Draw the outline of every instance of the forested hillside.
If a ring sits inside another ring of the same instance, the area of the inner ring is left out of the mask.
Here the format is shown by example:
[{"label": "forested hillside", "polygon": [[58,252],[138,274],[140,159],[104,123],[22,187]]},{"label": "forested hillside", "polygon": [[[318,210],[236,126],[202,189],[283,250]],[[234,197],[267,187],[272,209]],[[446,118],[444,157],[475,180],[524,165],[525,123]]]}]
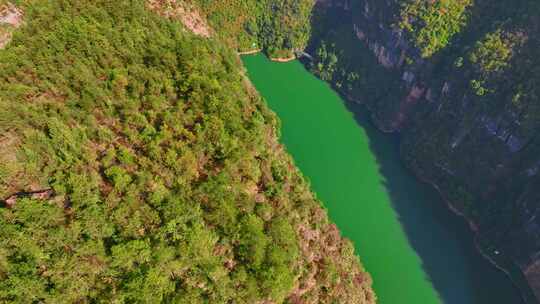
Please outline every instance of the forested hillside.
[{"label": "forested hillside", "polygon": [[217,31],[219,36],[241,51],[260,49],[264,50],[272,58],[287,58],[293,56],[293,50],[303,50],[306,46],[311,34],[311,14],[315,1],[311,0],[247,0],[241,1],[219,0],[193,0],[207,17],[208,21]]},{"label": "forested hillside", "polygon": [[[229,29],[207,38],[194,35],[173,16],[164,18],[141,1],[115,0],[82,1],[78,0],[32,1],[16,1],[25,22],[17,29],[10,27],[11,42],[0,53],[0,272],[0,303],[375,303],[369,275],[362,269],[350,243],[342,238],[278,141],[278,121],[247,81],[235,52],[222,42]],[[272,18],[290,19],[289,6],[297,7],[302,15],[308,7],[295,1],[256,2],[278,10],[278,14],[260,13],[255,22],[242,24],[256,27],[252,37],[272,55],[305,44],[307,33],[303,25],[281,23]],[[218,7],[228,1],[200,1],[212,25],[218,25],[225,12]],[[265,26],[269,23],[281,24],[287,28]],[[233,4],[250,8],[241,0]]]},{"label": "forested hillside", "polygon": [[478,237],[478,243],[484,254],[510,273],[525,294],[531,299],[529,285],[540,299],[540,140],[540,93],[540,58],[537,53],[540,46],[540,2],[532,0],[505,1],[487,0],[445,0],[435,1],[413,0],[336,0],[320,3],[316,12],[313,32],[317,34],[309,48],[316,60],[309,67],[322,78],[329,81],[349,99],[367,104],[379,129],[402,132],[401,151],[406,164],[423,180],[435,185],[454,209],[468,218]]}]

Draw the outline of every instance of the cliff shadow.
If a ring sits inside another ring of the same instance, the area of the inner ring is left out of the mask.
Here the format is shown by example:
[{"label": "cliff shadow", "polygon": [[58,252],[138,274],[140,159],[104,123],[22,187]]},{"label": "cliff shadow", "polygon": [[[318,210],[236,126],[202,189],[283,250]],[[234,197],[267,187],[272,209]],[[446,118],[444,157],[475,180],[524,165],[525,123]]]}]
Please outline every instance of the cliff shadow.
[{"label": "cliff shadow", "polygon": [[481,256],[476,247],[473,234],[464,218],[453,213],[432,186],[421,182],[404,166],[400,158],[399,135],[382,133],[373,125],[365,107],[355,102],[343,101],[349,111],[353,113],[356,121],[365,131],[369,139],[369,146],[379,165],[379,171],[384,178],[381,182],[386,190],[411,247],[416,253],[421,261],[425,273],[444,303],[519,303],[520,296],[509,279]]},{"label": "cliff shadow", "polygon": [[[520,303],[520,297],[509,278],[483,258],[476,247],[474,236],[465,219],[453,213],[432,186],[421,182],[406,168],[401,160],[399,134],[383,134],[373,124],[366,107],[342,95],[342,100],[349,111],[353,113],[357,124],[364,130],[369,139],[369,146],[377,161],[380,173],[383,177],[382,183],[388,195],[410,245],[420,259],[424,272],[443,302],[464,304],[483,303]],[[350,69],[360,71],[360,76],[369,78],[363,80],[362,87],[347,94],[365,98],[364,102],[377,111],[382,99],[392,101],[398,94],[400,82],[399,75],[382,68],[366,47],[359,47],[353,30],[353,19],[350,11],[343,10],[343,7],[330,7],[325,16],[321,11],[312,19],[313,33],[307,51],[313,55],[322,41],[334,45],[340,53],[340,61]],[[309,69],[311,62],[304,61],[305,67]],[[333,84],[334,90],[341,91]]]}]

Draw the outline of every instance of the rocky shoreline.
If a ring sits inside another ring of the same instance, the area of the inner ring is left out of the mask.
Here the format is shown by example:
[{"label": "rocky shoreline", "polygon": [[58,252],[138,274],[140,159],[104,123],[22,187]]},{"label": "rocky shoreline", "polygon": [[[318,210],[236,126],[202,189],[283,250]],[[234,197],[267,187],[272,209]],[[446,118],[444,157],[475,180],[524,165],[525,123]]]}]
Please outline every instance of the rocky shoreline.
[{"label": "rocky shoreline", "polygon": [[[524,303],[529,304],[535,304],[537,303],[535,299],[530,299],[527,295],[529,293],[525,291],[529,289],[528,285],[524,286],[516,280],[515,276],[507,269],[499,264],[493,257],[486,253],[482,247],[478,242],[479,227],[473,220],[468,217],[461,211],[449,200],[441,189],[438,184],[424,176],[401,159],[403,164],[420,182],[428,184],[435,189],[448,208],[455,214],[463,218],[467,223],[475,237],[475,246],[481,256],[489,261],[496,268],[506,274],[519,291]],[[370,112],[370,117],[374,126],[381,132],[389,134],[396,133],[400,134],[399,130],[383,128],[384,124],[379,121],[368,105],[350,96],[345,96],[345,98],[353,102],[361,104]]]},{"label": "rocky shoreline", "polygon": [[284,63],[296,60],[298,58],[294,55],[290,57],[278,58],[269,58],[271,61]]},{"label": "rocky shoreline", "polygon": [[[468,224],[468,225],[475,237],[474,243],[477,250],[483,258],[487,259],[492,265],[505,274],[520,292],[521,297],[526,304],[535,304],[537,303],[535,299],[529,299],[527,290],[529,290],[528,284],[524,287],[509,270],[498,263],[492,256],[485,252],[485,250],[478,241],[479,231],[478,225],[461,211],[453,205],[453,204],[446,196],[440,188],[438,184],[422,175],[416,170],[410,167],[404,161],[404,164],[409,171],[413,173],[418,180],[429,185],[435,189],[448,208],[455,214],[463,218]],[[497,253],[495,254],[501,254],[504,259],[503,253]]]},{"label": "rocky shoreline", "polygon": [[240,56],[245,55],[249,55],[256,54],[262,52],[262,48],[258,49],[257,49],[245,51],[239,51],[236,53]]},{"label": "rocky shoreline", "polygon": [[[289,57],[268,57],[270,61],[284,63],[293,61],[297,59],[298,58],[294,55],[293,55]],[[263,51],[262,47],[261,49],[258,49],[246,51],[239,51],[236,53],[240,56],[247,55],[253,55],[259,53]]]},{"label": "rocky shoreline", "polygon": [[[521,297],[526,304],[537,304],[536,299],[528,295],[530,294],[530,288],[528,284],[523,285],[510,271],[498,263],[493,257],[486,253],[482,247],[478,242],[479,227],[476,223],[457,208],[454,205],[447,197],[441,189],[438,184],[424,176],[401,159],[403,164],[420,182],[428,184],[435,189],[448,208],[455,214],[463,218],[467,223],[475,237],[475,246],[482,257],[486,259],[495,267],[509,277],[510,280],[520,292]],[[400,135],[400,129],[391,129],[385,128],[383,123],[379,121],[373,111],[367,103],[363,102],[359,99],[342,92],[332,85],[332,87],[344,98],[345,102],[351,102],[362,105],[368,111],[371,122],[377,130],[383,133],[390,134],[396,133]]]},{"label": "rocky shoreline", "polygon": [[[525,295],[529,294],[525,291],[528,286],[524,288],[509,270],[499,264],[495,259],[485,252],[478,242],[477,238],[479,233],[479,229],[478,225],[461,211],[449,200],[441,189],[438,184],[422,175],[420,172],[409,166],[401,159],[404,165],[420,182],[428,184],[435,189],[448,208],[455,214],[463,218],[467,223],[475,237],[475,246],[481,256],[488,260],[493,266],[507,275],[512,283],[520,290],[520,295],[526,304],[536,304],[536,301],[530,299]],[[369,105],[354,97],[339,91],[339,90],[332,85],[334,88],[346,101],[360,104],[368,110],[371,121],[378,131],[388,134],[397,133],[401,132],[397,129],[385,128],[383,123],[378,120]],[[296,56],[288,58],[268,58],[272,61],[285,63],[297,59]],[[249,55],[247,54],[239,54],[240,55]],[[305,68],[309,70],[307,66]],[[253,54],[258,52],[253,52]]]}]

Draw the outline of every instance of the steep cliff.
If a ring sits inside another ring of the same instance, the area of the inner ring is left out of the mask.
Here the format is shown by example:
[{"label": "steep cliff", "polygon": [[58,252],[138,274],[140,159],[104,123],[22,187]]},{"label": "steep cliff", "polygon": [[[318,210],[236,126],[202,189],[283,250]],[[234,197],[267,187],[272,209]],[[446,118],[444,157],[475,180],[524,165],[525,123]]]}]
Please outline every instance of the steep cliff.
[{"label": "steep cliff", "polygon": [[363,269],[350,242],[342,238],[278,139],[278,120],[246,79],[238,55],[215,36],[195,7],[183,2],[157,1],[101,0],[16,1],[17,7],[0,0],[0,25],[9,24],[9,36],[0,56],[0,302],[5,303],[350,303],[373,304],[376,299],[371,288],[371,278]]},{"label": "steep cliff", "polygon": [[435,185],[454,209],[468,218],[478,237],[479,246],[486,256],[510,273],[527,298],[532,299],[528,285],[540,296],[540,147],[540,103],[537,90],[540,79],[540,63],[538,59],[540,7],[536,1],[449,0],[439,1],[360,0],[356,1],[336,0],[319,3],[316,19],[317,37],[312,40],[310,50],[316,57],[311,70],[331,82],[347,97],[365,104],[372,112],[374,121],[383,131],[398,131],[402,133],[402,152],[405,163],[422,179]]}]

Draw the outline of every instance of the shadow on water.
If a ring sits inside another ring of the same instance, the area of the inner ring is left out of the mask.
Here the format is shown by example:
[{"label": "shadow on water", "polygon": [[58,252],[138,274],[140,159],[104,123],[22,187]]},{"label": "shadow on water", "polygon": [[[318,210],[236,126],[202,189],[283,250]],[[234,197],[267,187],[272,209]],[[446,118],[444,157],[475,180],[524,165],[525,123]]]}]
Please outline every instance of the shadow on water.
[{"label": "shadow on water", "polygon": [[[443,302],[450,304],[523,304],[518,289],[514,287],[510,279],[480,254],[476,247],[473,234],[464,218],[453,213],[446,205],[436,190],[430,185],[421,182],[402,164],[399,148],[399,134],[383,134],[372,124],[366,107],[341,96],[348,110],[353,113],[357,124],[364,129],[369,139],[370,150],[375,155],[379,168],[379,173],[384,177],[383,184],[410,244],[421,260],[423,269]],[[336,45],[352,69],[369,74],[372,79],[366,86],[369,92],[366,96],[378,96],[381,91],[386,95],[394,88],[395,82],[386,70],[378,71],[372,59],[366,57],[358,44],[353,43],[354,34],[349,33],[353,27],[350,11],[344,11],[338,8],[331,13],[326,12],[323,16],[317,16],[312,20],[314,32],[307,51],[313,52],[322,38]],[[366,66],[371,66],[370,71],[365,70]],[[370,91],[369,87],[379,87]]]},{"label": "shadow on water", "polygon": [[[297,62],[287,65],[271,63],[263,57],[247,57],[246,64],[255,73],[249,73],[254,84],[283,122],[283,140],[298,166],[312,181],[312,185],[328,208],[330,215],[346,236],[351,238],[357,246],[365,246],[359,250],[367,268],[373,270],[375,291],[379,292],[381,303],[394,304],[419,304],[443,302],[449,304],[520,304],[520,297],[509,279],[481,256],[475,247],[473,236],[464,220],[450,211],[432,187],[421,183],[402,165],[399,153],[399,138],[395,135],[385,135],[370,124],[370,120],[364,107],[355,103],[345,102],[348,110],[354,114],[355,121],[341,105],[333,104],[341,102],[336,95],[306,71]],[[370,201],[378,204],[359,204],[347,205],[352,201]],[[306,113],[306,105],[313,105],[310,115]],[[328,138],[327,144],[321,144],[322,138]],[[326,124],[335,124],[335,128],[327,128]]]},{"label": "shadow on water", "polygon": [[[497,303],[520,304],[521,300],[517,289],[509,287],[512,283],[506,275],[497,269],[481,256],[475,245],[473,234],[465,220],[451,211],[442,200],[440,196],[432,186],[421,182],[401,163],[399,148],[399,136],[395,134],[383,134],[372,124],[365,107],[357,103],[344,101],[346,106],[353,114],[358,125],[364,129],[369,139],[369,145],[378,162],[380,173],[385,178],[383,182],[405,232],[412,247],[421,259],[425,271],[444,303],[472,304]],[[446,262],[440,263],[443,258]]]}]

